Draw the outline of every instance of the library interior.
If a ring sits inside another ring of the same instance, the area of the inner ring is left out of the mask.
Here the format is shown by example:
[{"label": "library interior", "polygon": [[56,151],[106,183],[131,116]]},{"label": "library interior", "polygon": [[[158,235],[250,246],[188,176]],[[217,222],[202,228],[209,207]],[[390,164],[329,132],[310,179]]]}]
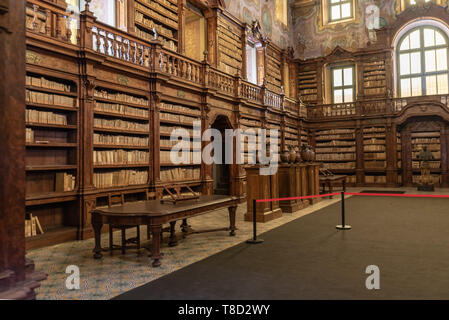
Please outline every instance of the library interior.
[{"label": "library interior", "polygon": [[[445,260],[448,244],[449,150],[449,6],[445,0],[0,0],[0,200],[0,299],[82,300],[117,299],[179,300],[194,299],[447,299],[449,261]],[[381,285],[371,278],[369,270],[380,273]]]}]

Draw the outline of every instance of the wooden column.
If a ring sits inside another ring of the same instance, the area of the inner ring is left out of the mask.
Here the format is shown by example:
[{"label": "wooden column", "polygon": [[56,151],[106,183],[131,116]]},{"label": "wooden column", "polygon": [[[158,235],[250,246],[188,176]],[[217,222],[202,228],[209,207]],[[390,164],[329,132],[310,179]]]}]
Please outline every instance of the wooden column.
[{"label": "wooden column", "polygon": [[403,169],[402,177],[402,181],[404,186],[411,187],[412,185],[412,179],[413,175],[412,166],[412,153],[411,136],[410,129],[406,127],[402,130],[401,135],[401,145],[402,143],[401,149],[402,153],[401,157],[402,161],[402,171]]},{"label": "wooden column", "polygon": [[449,143],[449,131],[446,123],[443,123],[441,129],[440,133],[441,149],[441,160],[442,178],[441,187],[445,188],[449,187],[449,170],[448,155],[449,149],[448,151]]},{"label": "wooden column", "polygon": [[211,9],[207,11],[206,10],[205,15],[207,23],[207,43],[208,59],[208,63],[215,68],[218,67],[218,37],[217,26],[218,20],[217,13],[217,9]]},{"label": "wooden column", "polygon": [[[207,195],[211,195],[213,192],[213,165],[205,164],[203,160],[201,163],[201,168],[202,190],[202,194]],[[205,101],[203,102],[202,113],[201,120],[202,118],[202,129],[201,134],[203,135],[204,131],[211,127],[210,119],[208,114],[210,111],[210,107],[207,102],[207,97],[204,97]],[[202,151],[210,143],[206,141],[202,141]]]},{"label": "wooden column", "polygon": [[387,186],[397,186],[397,139],[396,124],[391,123],[386,126],[386,162],[387,160],[386,176]]},{"label": "wooden column", "polygon": [[356,150],[356,185],[360,185],[365,183],[364,162],[364,157],[363,136],[363,128],[360,127],[360,122],[355,130]]},{"label": "wooden column", "polygon": [[178,0],[178,52],[182,54],[185,54],[185,49],[186,37],[184,28],[185,26],[185,13],[187,4],[186,0]]},{"label": "wooden column", "polygon": [[321,61],[317,62],[316,71],[317,71],[316,75],[317,89],[317,104],[319,105],[324,103],[324,99],[323,98],[325,89],[323,85],[323,73],[324,61],[319,60]]},{"label": "wooden column", "polygon": [[0,99],[1,103],[0,112],[0,148],[2,152],[0,159],[0,267],[0,299],[35,299],[34,289],[40,286],[39,282],[46,278],[45,274],[35,272],[33,263],[25,260],[25,236],[24,232],[25,218],[25,189],[26,185],[25,166],[25,50],[25,2],[13,0],[0,0],[0,58],[0,75],[2,80],[0,84]]},{"label": "wooden column", "polygon": [[247,53],[246,48],[248,40],[248,27],[246,23],[244,23],[242,29],[242,66],[241,75],[243,80],[248,80],[247,69]]},{"label": "wooden column", "polygon": [[[79,159],[82,164],[80,172],[80,186],[79,211],[80,213],[78,223],[78,239],[85,239],[94,235],[91,223],[91,216],[90,212],[96,207],[96,197],[92,194],[95,188],[93,182],[93,141],[92,137],[93,127],[93,119],[95,80],[96,80],[94,66],[94,62],[86,58],[79,59],[80,79],[80,113],[79,134],[80,140],[79,149],[80,155]],[[81,13],[80,22],[80,36],[82,49],[91,49],[92,45],[92,28],[95,18],[93,14],[86,5],[86,10]]]}]

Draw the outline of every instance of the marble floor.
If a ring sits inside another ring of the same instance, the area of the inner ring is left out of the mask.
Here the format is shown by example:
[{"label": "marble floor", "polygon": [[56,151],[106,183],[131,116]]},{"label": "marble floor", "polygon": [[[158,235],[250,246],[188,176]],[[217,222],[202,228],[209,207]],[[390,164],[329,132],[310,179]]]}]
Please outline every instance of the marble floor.
[{"label": "marble floor", "polygon": [[[243,216],[246,211],[246,205],[240,205],[237,211],[237,233],[236,237],[230,237],[226,231],[190,235],[185,239],[181,239],[177,247],[169,247],[166,239],[162,247],[164,254],[161,267],[157,268],[151,267],[151,260],[146,249],[136,250],[128,250],[125,256],[118,251],[111,255],[106,252],[102,260],[96,260],[92,258],[93,239],[81,241],[76,241],[28,251],[26,256],[34,261],[37,270],[45,271],[48,275],[48,279],[37,289],[38,299],[67,299],[72,300],[109,299],[137,287],[229,248],[247,240],[252,237],[252,223],[243,221]],[[265,223],[258,223],[258,233],[262,233],[340,201],[338,196],[333,199],[324,199],[320,202],[307,208],[292,214],[284,214],[281,218]],[[189,224],[195,229],[202,229],[215,228],[228,225],[228,211],[224,209],[190,219]],[[80,290],[69,290],[66,286],[67,273],[66,268],[72,265],[79,267],[80,273]],[[108,240],[107,233],[102,235],[102,245],[107,248]],[[115,243],[120,243],[120,232],[114,232]],[[436,194],[449,194],[449,189],[438,189]],[[403,189],[408,193],[419,193],[414,189]],[[335,223],[339,222],[339,210],[336,210]],[[369,190],[369,188],[347,190],[353,192],[364,190]],[[146,227],[141,230],[145,242]],[[180,230],[178,225],[178,238],[181,238]],[[374,188],[384,190],[387,188]]]}]

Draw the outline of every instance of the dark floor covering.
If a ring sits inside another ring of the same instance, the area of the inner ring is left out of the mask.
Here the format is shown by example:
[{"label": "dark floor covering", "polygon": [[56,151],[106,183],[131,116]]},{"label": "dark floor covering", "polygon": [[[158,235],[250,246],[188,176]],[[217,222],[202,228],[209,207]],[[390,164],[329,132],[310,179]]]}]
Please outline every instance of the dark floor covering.
[{"label": "dark floor covering", "polygon": [[[347,222],[354,228],[349,231],[337,231],[334,226],[339,222],[340,204],[335,204],[260,235],[266,242],[258,245],[240,244],[152,282],[118,296],[114,299],[166,299],[173,300],[184,299],[289,299],[449,299],[449,199],[378,198],[358,196],[346,200]],[[365,286],[367,265],[377,265],[380,269],[380,290],[367,290]]]}]

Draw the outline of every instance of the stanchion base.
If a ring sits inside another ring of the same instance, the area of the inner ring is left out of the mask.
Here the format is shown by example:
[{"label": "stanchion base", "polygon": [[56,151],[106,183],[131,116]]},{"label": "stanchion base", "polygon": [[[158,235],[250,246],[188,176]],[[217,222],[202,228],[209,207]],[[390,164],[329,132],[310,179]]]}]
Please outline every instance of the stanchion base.
[{"label": "stanchion base", "polygon": [[246,243],[251,244],[259,244],[264,242],[264,240],[262,239],[249,239],[251,240],[247,240]]},{"label": "stanchion base", "polygon": [[343,225],[345,226],[341,225],[337,225],[336,228],[336,229],[341,230],[349,230],[353,228],[349,225]]}]

